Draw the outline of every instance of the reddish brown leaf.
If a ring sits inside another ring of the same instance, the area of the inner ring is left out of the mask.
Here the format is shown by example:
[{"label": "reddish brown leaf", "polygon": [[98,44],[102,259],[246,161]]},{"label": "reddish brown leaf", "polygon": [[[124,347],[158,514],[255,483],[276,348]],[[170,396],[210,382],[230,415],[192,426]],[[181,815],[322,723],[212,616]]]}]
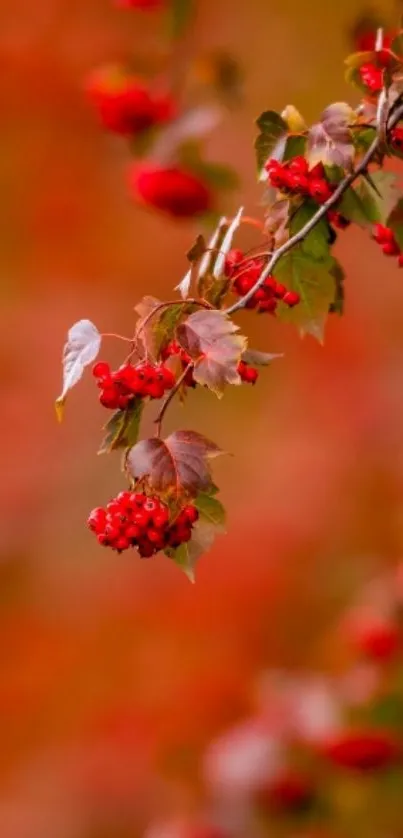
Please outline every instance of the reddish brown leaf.
[{"label": "reddish brown leaf", "polygon": [[192,431],[176,431],[166,439],[152,438],[140,441],[128,453],[126,463],[128,471],[135,481],[146,478],[150,488],[158,493],[172,495],[177,498],[181,496],[195,497],[201,492],[209,491],[212,486],[209,459],[217,456],[223,452],[219,447],[199,433]]},{"label": "reddish brown leaf", "polygon": [[319,162],[329,166],[339,166],[344,169],[350,168],[355,152],[351,130],[349,126],[356,121],[356,115],[347,103],[339,102],[331,105],[323,112],[321,122],[312,126],[309,133],[307,155],[311,165],[315,165]]},{"label": "reddish brown leaf", "polygon": [[219,311],[207,311],[203,310],[192,315],[177,328],[177,336],[180,343],[195,362],[194,378],[197,382],[210,388],[218,397],[222,396],[226,384],[240,384],[240,379],[237,369],[242,353],[246,347],[246,338],[236,334],[238,327],[232,320]]}]

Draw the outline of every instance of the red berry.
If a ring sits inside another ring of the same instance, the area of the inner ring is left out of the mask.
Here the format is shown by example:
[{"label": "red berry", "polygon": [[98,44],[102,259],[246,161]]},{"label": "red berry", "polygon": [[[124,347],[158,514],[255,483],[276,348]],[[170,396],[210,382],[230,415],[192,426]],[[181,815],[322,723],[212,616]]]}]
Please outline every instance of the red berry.
[{"label": "red berry", "polygon": [[142,509],[141,509],[133,513],[132,519],[133,523],[142,529],[146,528],[150,519],[149,514]]},{"label": "red berry", "polygon": [[380,770],[390,766],[397,760],[400,750],[395,739],[388,732],[368,730],[360,732],[347,732],[336,737],[327,743],[323,749],[323,754],[333,763],[343,768],[360,771],[371,771]]},{"label": "red berry", "polygon": [[199,513],[197,509],[194,505],[188,505],[182,509],[182,513],[187,521],[191,524],[194,524],[199,518]]},{"label": "red berry", "polygon": [[99,533],[104,530],[106,519],[106,514],[104,508],[99,507],[92,510],[87,520],[87,524],[90,529],[96,533]]},{"label": "red berry", "polygon": [[101,393],[99,399],[103,406],[110,409],[114,409],[118,408],[119,399],[119,395],[114,388],[105,388]]},{"label": "red berry", "polygon": [[293,307],[297,305],[300,301],[300,296],[298,292],[290,290],[289,290],[284,294],[283,298],[283,302],[290,307]]},{"label": "red berry", "polygon": [[403,253],[400,253],[400,254],[398,258],[398,265],[399,267],[403,267]]},{"label": "red berry", "polygon": [[152,521],[154,525],[157,529],[161,529],[165,528],[169,521],[169,510],[165,507],[161,507],[155,511],[152,516]]},{"label": "red berry", "polygon": [[375,224],[373,231],[373,237],[379,244],[383,244],[387,242],[394,242],[394,234],[392,229],[385,226],[381,224]]},{"label": "red berry", "polygon": [[307,175],[299,172],[289,173],[287,180],[287,184],[291,190],[304,194],[310,193],[311,185]]},{"label": "red berry", "polygon": [[95,378],[102,378],[110,375],[110,367],[108,363],[102,362],[97,362],[92,369],[92,373]]},{"label": "red berry", "polygon": [[126,538],[130,540],[131,541],[136,541],[140,536],[141,538],[142,531],[140,527],[135,524],[131,524],[126,528],[125,532]]},{"label": "red berry", "polygon": [[236,269],[244,259],[244,255],[242,251],[234,248],[229,251],[225,259],[224,272],[227,277],[231,277],[236,271]]},{"label": "red berry", "polygon": [[243,361],[241,361],[238,366],[238,372],[241,378],[241,380],[247,383],[255,384],[259,374],[257,370],[249,365]]},{"label": "red berry", "polygon": [[149,558],[153,555],[155,551],[155,546],[149,541],[144,539],[139,542],[137,549],[141,557],[145,558]]},{"label": "red berry", "polygon": [[156,165],[146,164],[140,165],[136,164],[129,169],[129,184],[130,190],[134,197],[153,207],[169,214],[177,218],[189,218],[204,214],[213,208],[213,196],[207,184],[198,176],[189,171],[177,167],[163,168]]},{"label": "red berry", "polygon": [[160,399],[164,395],[165,389],[163,381],[155,381],[147,385],[146,393],[150,398],[155,399]]},{"label": "red berry", "polygon": [[353,638],[353,644],[356,650],[370,658],[379,661],[384,661],[393,658],[399,649],[400,645],[400,634],[397,626],[391,622],[378,620],[374,620],[357,626]]},{"label": "red berry", "polygon": [[270,313],[274,314],[277,307],[277,300],[273,297],[271,297],[258,304],[258,313]]},{"label": "red berry", "polygon": [[143,11],[153,11],[165,5],[165,0],[116,0],[116,5],[122,8],[129,9],[137,9]]},{"label": "red berry", "polygon": [[369,89],[373,93],[377,93],[382,89],[383,85],[383,73],[381,69],[377,68],[373,63],[367,63],[362,65],[359,69],[359,73],[363,82]]},{"label": "red berry", "polygon": [[403,126],[397,126],[392,130],[390,135],[391,141],[392,146],[400,151],[403,150]]},{"label": "red berry", "polygon": [[400,249],[396,241],[389,241],[382,245],[382,251],[385,255],[389,255],[393,256],[401,254],[400,253]]},{"label": "red berry", "polygon": [[162,364],[159,368],[163,377],[164,386],[166,390],[172,389],[175,384],[175,377],[171,370],[163,365]]},{"label": "red berry", "polygon": [[288,170],[294,174],[298,173],[299,174],[306,175],[309,170],[309,166],[307,160],[303,156],[299,155],[290,160],[288,164]]},{"label": "red berry", "polygon": [[325,169],[323,164],[320,160],[311,170],[310,168],[309,175],[310,179],[318,179],[320,180],[325,179],[326,175]]},{"label": "red berry", "polygon": [[120,536],[116,541],[114,545],[115,549],[119,552],[121,552],[127,549],[131,546],[130,544],[130,540],[125,536]]},{"label": "red berry", "polygon": [[313,199],[319,203],[323,203],[329,199],[332,194],[332,190],[330,186],[325,179],[318,178],[314,178],[309,181],[309,193]]}]

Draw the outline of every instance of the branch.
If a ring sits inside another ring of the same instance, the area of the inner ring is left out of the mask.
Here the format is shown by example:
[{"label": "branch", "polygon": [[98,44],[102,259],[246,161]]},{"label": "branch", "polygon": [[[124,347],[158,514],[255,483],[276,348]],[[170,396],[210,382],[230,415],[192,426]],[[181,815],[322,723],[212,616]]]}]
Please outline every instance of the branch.
[{"label": "branch", "polygon": [[194,367],[194,363],[192,360],[185,368],[181,374],[178,378],[174,386],[165,400],[157,417],[155,420],[155,424],[157,425],[156,434],[157,438],[161,436],[161,428],[163,419],[169,405],[177,393],[186,377],[187,373]]},{"label": "branch", "polygon": [[[384,142],[383,135],[384,131],[383,126],[384,115],[381,108],[378,116],[377,133],[366,153],[356,168],[341,181],[332,195],[325,203],[321,205],[315,215],[309,220],[305,226],[276,250],[252,288],[241,298],[231,306],[224,310],[224,314],[230,315],[243,308],[263,284],[265,280],[272,272],[279,259],[303,240],[326,214],[330,209],[334,208],[344,193],[354,182],[359,176],[365,173],[372,159]],[[391,130],[403,116],[403,105],[400,103],[393,115],[386,118],[387,131]]]}]

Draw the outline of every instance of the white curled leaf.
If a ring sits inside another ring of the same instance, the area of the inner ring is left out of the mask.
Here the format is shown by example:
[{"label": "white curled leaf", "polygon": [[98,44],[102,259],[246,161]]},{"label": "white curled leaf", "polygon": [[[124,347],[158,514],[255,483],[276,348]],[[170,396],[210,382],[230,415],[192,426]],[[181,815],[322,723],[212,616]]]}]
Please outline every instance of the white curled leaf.
[{"label": "white curled leaf", "polygon": [[231,248],[234,235],[240,224],[244,208],[241,207],[231,223],[225,235],[213,269],[213,275],[216,279],[221,276],[223,272],[226,256]]},{"label": "white curled leaf", "polygon": [[93,362],[98,355],[101,343],[101,336],[95,325],[87,319],[83,319],[74,324],[70,329],[68,333],[68,338],[64,347],[62,364],[63,370],[63,387],[61,395],[57,399],[55,405],[57,416],[60,422],[62,420],[64,404],[68,393],[72,388],[81,378],[86,366]]}]

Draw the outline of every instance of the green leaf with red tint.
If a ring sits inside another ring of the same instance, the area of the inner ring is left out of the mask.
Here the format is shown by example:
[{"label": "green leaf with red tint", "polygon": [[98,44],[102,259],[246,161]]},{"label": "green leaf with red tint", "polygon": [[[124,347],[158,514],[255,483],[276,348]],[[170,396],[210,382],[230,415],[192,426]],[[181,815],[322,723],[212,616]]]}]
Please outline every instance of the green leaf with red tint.
[{"label": "green leaf with red tint", "polygon": [[125,410],[118,410],[113,414],[108,422],[104,427],[106,433],[98,453],[109,453],[113,450],[132,447],[137,441],[139,434],[140,424],[144,406],[144,400],[141,398],[135,398]]},{"label": "green leaf with red tint", "polygon": [[[182,317],[185,313],[193,310],[192,303],[188,307],[180,303],[170,305],[164,308],[157,309],[161,302],[155,298],[147,295],[135,308],[140,318],[137,324],[137,333],[138,337],[142,342],[147,353],[154,360],[159,358],[162,350],[174,337],[176,328]],[[155,309],[155,315],[151,317],[145,328],[141,328],[141,324]]]},{"label": "green leaf with red tint", "polygon": [[284,303],[280,302],[277,310],[279,319],[293,323],[298,327],[301,334],[310,334],[322,343],[324,334],[324,328],[330,305],[335,301],[335,279],[332,273],[334,261],[330,256],[327,260],[319,261],[313,259],[303,252],[300,246],[296,246],[281,257],[273,272],[277,280],[300,295],[300,303],[290,310]]},{"label": "green leaf with red tint", "polygon": [[182,347],[186,350],[195,363],[193,375],[196,382],[209,388],[219,397],[223,395],[225,384],[240,384],[240,379],[237,368],[242,354],[246,347],[246,338],[237,334],[238,327],[229,317],[218,311],[207,311],[203,310],[189,316],[177,329],[177,338]]},{"label": "green leaf with red tint", "polygon": [[286,122],[281,115],[274,111],[264,111],[256,121],[256,124],[259,130],[259,134],[255,141],[255,148],[258,173],[258,177],[261,179],[265,164],[269,158],[279,156],[281,160],[283,154],[285,142],[288,132],[288,127]]},{"label": "green leaf with red tint", "polygon": [[292,134],[287,137],[283,157],[283,161],[287,161],[292,159],[298,156],[305,156],[307,144],[307,137],[300,135],[295,134],[294,136]]},{"label": "green leaf with red tint", "polygon": [[200,493],[195,500],[194,504],[198,510],[200,517],[192,529],[192,539],[188,542],[184,543],[175,549],[167,548],[164,553],[180,567],[192,583],[195,581],[195,566],[199,558],[210,549],[217,535],[225,533],[225,510],[220,501],[209,493]]},{"label": "green leaf with red tint", "polygon": [[129,474],[135,481],[145,478],[151,490],[159,494],[170,496],[177,501],[181,497],[195,497],[201,492],[209,491],[212,484],[209,460],[223,453],[218,446],[199,433],[192,431],[176,431],[164,440],[156,437],[140,441],[129,450],[126,460],[126,467]]},{"label": "green leaf with red tint", "polygon": [[[305,237],[304,241],[300,244],[302,252],[316,260],[322,260],[328,258],[330,250],[330,229],[326,218],[322,218]],[[314,217],[318,210],[318,205],[313,201],[308,199],[296,210],[289,224],[291,237],[298,232]]]},{"label": "green leaf with red tint", "polygon": [[321,162],[326,166],[337,166],[345,170],[351,168],[355,151],[352,133],[349,126],[356,121],[356,115],[350,106],[343,102],[339,102],[328,106],[322,114],[320,122],[312,126],[309,132],[307,147],[307,157],[312,167]]},{"label": "green leaf with red tint", "polygon": [[337,206],[338,211],[347,219],[354,222],[363,227],[370,227],[376,223],[385,224],[389,214],[397,198],[396,177],[393,173],[382,171],[376,171],[370,174],[374,187],[364,177],[360,177],[358,181],[345,192]]}]

